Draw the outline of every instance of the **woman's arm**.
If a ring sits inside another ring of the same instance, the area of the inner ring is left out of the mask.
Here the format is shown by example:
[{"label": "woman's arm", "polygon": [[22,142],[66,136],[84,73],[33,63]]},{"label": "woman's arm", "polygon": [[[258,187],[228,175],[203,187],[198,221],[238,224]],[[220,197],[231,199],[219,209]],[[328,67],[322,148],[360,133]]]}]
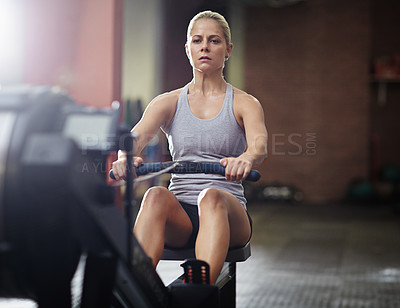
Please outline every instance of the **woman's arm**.
[{"label": "woman's arm", "polygon": [[267,144],[268,134],[265,124],[263,108],[258,100],[252,96],[240,90],[239,93],[235,93],[234,111],[236,119],[245,132],[247,143],[247,148],[243,154],[236,158],[232,157],[225,158],[221,160],[221,164],[226,167],[226,179],[234,181],[238,181],[246,178],[253,166],[256,166],[262,163],[267,156]]},{"label": "woman's arm", "polygon": [[[140,165],[143,161],[139,156],[143,149],[156,134],[160,128],[167,127],[174,115],[177,101],[180,90],[176,90],[162,95],[161,95],[152,100],[145,110],[139,122],[134,127],[131,132],[136,134],[135,145],[133,150],[134,160],[134,165],[136,166]],[[126,173],[126,153],[123,151],[118,151],[118,161],[113,162],[112,166],[114,175],[117,180],[125,179]]]},{"label": "woman's arm", "polygon": [[132,132],[137,135],[134,156],[139,155],[143,149],[148,143],[157,133],[160,128],[165,128],[169,123],[174,115],[178,98],[174,93],[175,91],[170,93],[164,94],[154,99],[146,108],[140,121],[133,127]]}]

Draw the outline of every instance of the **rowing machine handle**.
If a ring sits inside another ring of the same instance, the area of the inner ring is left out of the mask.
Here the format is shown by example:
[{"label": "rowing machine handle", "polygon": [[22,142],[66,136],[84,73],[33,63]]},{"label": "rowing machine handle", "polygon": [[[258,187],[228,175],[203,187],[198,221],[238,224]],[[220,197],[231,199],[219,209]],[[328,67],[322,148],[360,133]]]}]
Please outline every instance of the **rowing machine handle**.
[{"label": "rowing machine handle", "polygon": [[[225,175],[225,167],[224,167],[218,163],[207,163],[191,162],[183,161],[179,163],[178,161],[179,165],[167,172],[170,173],[177,173],[181,174],[186,173],[195,173],[216,174]],[[137,176],[147,175],[148,173],[157,172],[170,166],[176,162],[165,162],[163,163],[159,162],[157,163],[145,163],[135,168]],[[256,170],[251,170],[249,174],[245,180],[254,182],[258,181],[260,177],[260,173]],[[115,179],[112,169],[109,173],[111,179]]]}]

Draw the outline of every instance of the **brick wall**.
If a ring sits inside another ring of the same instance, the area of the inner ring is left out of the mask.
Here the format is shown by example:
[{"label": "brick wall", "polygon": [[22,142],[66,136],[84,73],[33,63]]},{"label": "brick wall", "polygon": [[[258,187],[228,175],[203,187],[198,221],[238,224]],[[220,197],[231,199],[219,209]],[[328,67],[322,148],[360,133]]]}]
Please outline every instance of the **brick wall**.
[{"label": "brick wall", "polygon": [[270,136],[269,159],[260,167],[263,182],[278,181],[282,183],[295,185],[303,190],[308,201],[321,201],[338,200],[344,198],[348,182],[357,177],[368,177],[370,122],[369,105],[370,101],[369,82],[370,46],[370,2],[363,0],[346,1],[330,0],[308,0],[303,3],[290,7],[276,9],[265,7],[247,7],[246,12],[247,23],[246,36],[246,90],[256,96],[263,104]]},{"label": "brick wall", "polygon": [[[378,83],[371,83],[371,132],[376,136],[377,140],[375,152],[377,154],[374,161],[378,173],[380,167],[389,164],[394,164],[400,168],[400,123],[399,119],[400,111],[400,82],[386,84],[386,98],[383,105],[378,102]],[[391,56],[395,53],[400,54],[400,17],[400,2],[396,0],[375,0],[372,9],[372,30],[371,59],[384,56]]]}]

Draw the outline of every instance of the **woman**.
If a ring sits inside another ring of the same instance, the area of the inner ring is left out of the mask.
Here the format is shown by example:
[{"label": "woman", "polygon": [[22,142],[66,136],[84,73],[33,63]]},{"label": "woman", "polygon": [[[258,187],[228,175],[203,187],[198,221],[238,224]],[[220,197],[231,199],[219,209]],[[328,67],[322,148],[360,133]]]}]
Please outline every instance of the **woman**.
[{"label": "woman", "polygon": [[[185,49],[193,69],[193,79],[184,87],[158,96],[147,107],[142,118],[132,131],[137,134],[134,165],[138,166],[144,161],[137,156],[157,132],[160,127],[167,136],[170,150],[173,160],[203,161],[220,162],[226,169],[225,176],[205,174],[173,174],[169,189],[162,187],[152,187],[145,193],[134,229],[134,234],[156,266],[162,255],[164,245],[172,247],[195,247],[196,258],[207,262],[210,266],[210,282],[215,283],[222,267],[229,247],[243,247],[250,239],[252,231],[251,220],[247,213],[241,181],[248,175],[253,166],[260,164],[265,159],[267,152],[267,133],[264,122],[264,114],[260,103],[252,96],[227,84],[223,77],[224,64],[231,54],[233,46],[231,42],[229,26],[223,16],[215,12],[205,11],[196,15],[189,24]],[[112,164],[116,179],[124,179],[126,173],[125,166],[126,160],[125,153],[119,151],[118,160]]]}]

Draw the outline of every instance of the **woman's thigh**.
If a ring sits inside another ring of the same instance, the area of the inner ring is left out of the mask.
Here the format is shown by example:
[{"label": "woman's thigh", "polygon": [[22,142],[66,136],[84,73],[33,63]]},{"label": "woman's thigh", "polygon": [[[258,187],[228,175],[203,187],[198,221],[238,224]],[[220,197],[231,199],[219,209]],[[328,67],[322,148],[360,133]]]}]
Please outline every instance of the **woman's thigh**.
[{"label": "woman's thigh", "polygon": [[[150,208],[163,212],[166,218],[162,220],[165,225],[164,237],[165,245],[172,247],[181,247],[185,245],[189,238],[192,232],[192,223],[188,215],[175,196],[165,187],[152,187],[146,195],[143,203],[151,203]],[[155,217],[158,214],[153,213]],[[156,218],[154,223],[157,223]]]},{"label": "woman's thigh", "polygon": [[232,194],[226,191],[217,189],[208,189],[200,194],[199,199],[199,205],[203,201],[210,204],[203,204],[202,208],[209,206],[215,210],[215,207],[221,206],[222,210],[226,210],[228,218],[229,223],[230,241],[230,247],[239,247],[245,245],[249,240],[251,236],[252,231],[249,217],[246,210],[236,197]]}]

